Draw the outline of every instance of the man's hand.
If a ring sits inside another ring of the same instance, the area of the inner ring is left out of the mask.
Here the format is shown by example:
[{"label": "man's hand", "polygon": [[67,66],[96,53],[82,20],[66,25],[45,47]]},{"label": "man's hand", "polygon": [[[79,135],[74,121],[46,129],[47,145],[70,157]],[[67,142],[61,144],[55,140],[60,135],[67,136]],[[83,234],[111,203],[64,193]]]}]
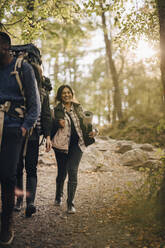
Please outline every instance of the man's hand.
[{"label": "man's hand", "polygon": [[51,139],[50,141],[50,136],[47,136],[46,139],[46,152],[49,152],[51,150],[52,146]]},{"label": "man's hand", "polygon": [[65,120],[64,119],[60,119],[59,122],[60,127],[64,128],[65,126]]},{"label": "man's hand", "polygon": [[27,131],[24,127],[21,127],[22,132],[22,136],[25,136]]}]

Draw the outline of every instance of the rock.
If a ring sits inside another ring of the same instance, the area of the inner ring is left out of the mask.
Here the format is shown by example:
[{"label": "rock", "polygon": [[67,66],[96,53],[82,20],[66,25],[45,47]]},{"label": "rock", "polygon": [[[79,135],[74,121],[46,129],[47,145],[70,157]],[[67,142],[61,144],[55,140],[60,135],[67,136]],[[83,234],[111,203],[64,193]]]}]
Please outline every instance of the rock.
[{"label": "rock", "polygon": [[93,150],[97,149],[97,150],[105,152],[106,151],[111,150],[111,144],[108,142],[103,140],[99,140],[97,139],[95,143],[96,144],[92,144],[94,145],[88,147],[86,150],[93,152]]},{"label": "rock", "polygon": [[38,163],[41,164],[50,166],[51,165],[55,165],[56,163],[55,159],[49,158],[44,158],[42,155],[41,159],[40,157]]},{"label": "rock", "polygon": [[56,163],[55,154],[54,156],[54,152],[52,149],[49,153],[45,152],[45,147],[43,144],[41,147],[40,145],[39,158],[38,163],[41,165],[52,166],[50,165],[55,165]]},{"label": "rock", "polygon": [[96,138],[107,141],[108,139],[109,141],[109,137],[107,136],[99,136]]},{"label": "rock", "polygon": [[147,151],[153,151],[154,150],[152,145],[150,144],[142,144],[141,146],[140,144],[140,149]]},{"label": "rock", "polygon": [[80,170],[83,171],[110,171],[111,169],[109,165],[112,162],[108,160],[107,161],[107,156],[104,155],[107,153],[111,155],[110,150],[111,152],[111,146],[104,141],[105,142],[100,142],[92,145],[90,146],[85,150],[80,163]]},{"label": "rock", "polygon": [[156,169],[160,168],[161,164],[161,161],[157,160],[148,160],[142,164],[141,167],[146,168]]},{"label": "rock", "polygon": [[85,150],[85,151],[82,157],[80,164],[80,169],[84,171],[85,170],[96,170],[94,169],[98,167],[96,166],[103,166],[104,164],[104,157],[103,152],[99,151],[95,146],[92,146]]},{"label": "rock", "polygon": [[120,158],[120,161],[122,165],[127,166],[139,167],[140,166],[148,160],[148,156],[147,152],[144,151],[140,149],[135,149],[128,151],[123,154]]},{"label": "rock", "polygon": [[122,140],[120,140],[116,142],[117,147],[119,147],[119,148],[124,145],[132,145],[132,147],[135,143],[132,141]]},{"label": "rock", "polygon": [[130,150],[132,150],[132,145],[128,144],[122,144],[119,148],[119,149],[114,152],[118,153],[122,153],[122,154]]}]

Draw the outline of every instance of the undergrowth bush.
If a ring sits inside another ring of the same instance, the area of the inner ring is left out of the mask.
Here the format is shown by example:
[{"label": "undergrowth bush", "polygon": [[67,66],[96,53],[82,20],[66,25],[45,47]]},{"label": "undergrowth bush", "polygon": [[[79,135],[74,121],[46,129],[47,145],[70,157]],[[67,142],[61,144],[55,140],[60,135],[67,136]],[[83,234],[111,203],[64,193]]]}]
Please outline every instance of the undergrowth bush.
[{"label": "undergrowth bush", "polygon": [[100,135],[104,135],[114,139],[119,139],[132,140],[138,143],[149,143],[154,145],[158,147],[164,147],[165,145],[165,122],[164,118],[159,120],[155,120],[148,122],[141,121],[139,120],[126,122],[124,125],[120,125],[120,122],[119,122],[112,126],[112,125],[107,126],[109,125],[104,126],[99,129]]},{"label": "undergrowth bush", "polygon": [[[140,225],[147,226],[153,225],[161,228],[162,218],[162,213],[161,204],[162,204],[159,200],[159,193],[164,182],[165,161],[165,157],[162,150],[158,150],[161,157],[162,163],[156,168],[141,168],[139,169],[142,174],[141,182],[129,182],[126,186],[126,190],[124,191],[125,197],[125,201],[121,200],[120,205],[122,211],[127,217],[129,221],[133,223],[135,222]],[[164,212],[164,207],[163,210]]]}]

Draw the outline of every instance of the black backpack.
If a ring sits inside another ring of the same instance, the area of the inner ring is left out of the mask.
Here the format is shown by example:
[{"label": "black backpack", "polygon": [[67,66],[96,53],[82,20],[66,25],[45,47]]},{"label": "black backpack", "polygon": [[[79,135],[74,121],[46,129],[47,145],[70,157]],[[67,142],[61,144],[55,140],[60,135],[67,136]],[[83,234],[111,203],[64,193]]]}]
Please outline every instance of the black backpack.
[{"label": "black backpack", "polygon": [[[31,44],[19,45],[15,45],[11,46],[11,51],[13,55],[13,56],[17,58],[15,65],[15,67],[13,73],[14,74],[16,75],[16,78],[22,94],[24,96],[23,84],[22,83],[23,79],[22,68],[22,63],[25,61],[29,63],[32,67],[34,71],[37,82],[40,95],[41,103],[42,104],[43,99],[46,93],[48,95],[52,88],[51,85],[49,78],[44,77],[42,74],[41,64],[42,64],[41,54],[40,51],[34,44],[30,43]],[[25,102],[26,102],[25,96],[24,98]]]},{"label": "black backpack", "polygon": [[[17,82],[19,86],[22,96],[23,94],[25,105],[25,110],[26,108],[26,102],[23,85],[22,83],[23,81],[23,75],[22,64],[24,61],[30,63],[34,71],[37,82],[40,95],[41,104],[42,104],[44,97],[49,94],[52,89],[51,83],[49,78],[43,76],[41,66],[42,62],[40,50],[33,44],[31,42],[30,44],[20,45],[15,45],[11,46],[11,51],[12,55],[16,58],[16,61],[14,70],[11,74],[15,74]],[[24,149],[23,155],[24,157],[26,153],[27,143],[28,138],[32,135],[36,122],[33,127],[30,131],[26,140],[25,146]]]},{"label": "black backpack", "polygon": [[31,65],[32,62],[40,65],[42,64],[41,55],[40,51],[34,44],[30,43],[31,44],[19,45],[15,45],[11,46],[11,50],[13,54],[16,57],[20,57],[18,56],[23,55]]}]

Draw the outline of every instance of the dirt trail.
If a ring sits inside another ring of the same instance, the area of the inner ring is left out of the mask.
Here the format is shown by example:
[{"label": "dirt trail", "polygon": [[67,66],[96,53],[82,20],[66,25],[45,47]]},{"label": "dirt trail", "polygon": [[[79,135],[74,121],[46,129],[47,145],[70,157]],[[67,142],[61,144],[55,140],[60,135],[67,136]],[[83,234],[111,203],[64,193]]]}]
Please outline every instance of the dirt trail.
[{"label": "dirt trail", "polygon": [[117,162],[117,156],[112,146],[111,155],[113,161],[109,161],[110,170],[106,172],[94,172],[86,170],[82,170],[83,165],[82,163],[79,172],[79,178],[78,187],[75,199],[75,205],[77,211],[75,215],[68,215],[66,212],[66,183],[65,186],[63,202],[62,207],[55,207],[54,204],[55,189],[56,167],[55,165],[50,166],[38,165],[38,185],[36,201],[37,208],[37,212],[33,217],[28,219],[24,217],[24,210],[19,213],[15,213],[15,238],[12,247],[15,248],[137,248],[149,248],[154,246],[148,246],[144,241],[139,239],[138,234],[131,232],[127,227],[126,222],[118,213],[119,204],[116,196],[125,190],[128,182],[139,182],[141,179],[141,173],[128,167],[120,166]]}]

